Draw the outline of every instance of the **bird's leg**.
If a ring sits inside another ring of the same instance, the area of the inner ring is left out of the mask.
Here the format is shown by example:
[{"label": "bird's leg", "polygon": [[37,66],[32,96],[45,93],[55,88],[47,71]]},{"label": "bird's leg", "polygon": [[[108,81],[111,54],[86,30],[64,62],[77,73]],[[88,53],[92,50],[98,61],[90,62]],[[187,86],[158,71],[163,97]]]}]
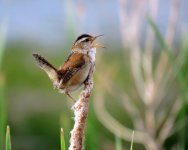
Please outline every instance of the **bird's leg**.
[{"label": "bird's leg", "polygon": [[90,77],[91,71],[90,69],[89,74],[84,82],[84,84],[85,86],[91,84],[92,84],[92,80],[90,80]]},{"label": "bird's leg", "polygon": [[70,93],[66,91],[65,94],[75,102],[77,101],[69,94]]}]

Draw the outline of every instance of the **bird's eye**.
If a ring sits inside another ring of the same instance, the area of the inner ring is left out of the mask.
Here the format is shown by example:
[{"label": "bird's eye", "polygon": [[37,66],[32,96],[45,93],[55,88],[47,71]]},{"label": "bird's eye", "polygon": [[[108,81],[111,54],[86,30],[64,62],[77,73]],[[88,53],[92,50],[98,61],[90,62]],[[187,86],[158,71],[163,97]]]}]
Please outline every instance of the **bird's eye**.
[{"label": "bird's eye", "polygon": [[91,40],[87,39],[86,38],[85,42],[89,42]]}]

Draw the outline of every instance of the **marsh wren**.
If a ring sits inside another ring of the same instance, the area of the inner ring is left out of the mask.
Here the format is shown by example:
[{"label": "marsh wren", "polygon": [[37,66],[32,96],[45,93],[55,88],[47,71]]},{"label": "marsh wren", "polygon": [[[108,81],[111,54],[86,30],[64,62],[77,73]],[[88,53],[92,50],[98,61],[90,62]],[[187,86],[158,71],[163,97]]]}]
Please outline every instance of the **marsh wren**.
[{"label": "marsh wren", "polygon": [[36,61],[40,68],[44,70],[52,81],[54,86],[54,88],[58,89],[61,93],[64,93],[69,97],[74,100],[74,98],[69,94],[72,92],[76,90],[87,82],[88,77],[89,73],[92,63],[95,63],[95,60],[96,48],[103,48],[105,47],[98,44],[94,44],[94,41],[99,37],[103,35],[93,36],[86,34],[81,34],[76,40],[73,44],[71,49],[71,53],[67,59],[62,66],[61,65],[59,69],[57,69],[41,56],[38,54],[33,54],[34,57]]}]

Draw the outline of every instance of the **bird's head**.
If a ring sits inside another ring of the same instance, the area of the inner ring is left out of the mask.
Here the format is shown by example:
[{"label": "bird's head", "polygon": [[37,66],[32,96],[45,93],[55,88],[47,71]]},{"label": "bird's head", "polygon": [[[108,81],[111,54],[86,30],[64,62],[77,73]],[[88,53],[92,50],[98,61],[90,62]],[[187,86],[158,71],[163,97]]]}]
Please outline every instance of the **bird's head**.
[{"label": "bird's head", "polygon": [[105,47],[99,44],[94,43],[94,41],[99,37],[104,35],[92,36],[87,34],[83,34],[79,36],[74,43],[72,47],[73,52],[74,50],[78,50],[78,48],[80,52],[80,50],[87,51],[88,51],[93,48],[97,48],[99,47],[103,48]]}]

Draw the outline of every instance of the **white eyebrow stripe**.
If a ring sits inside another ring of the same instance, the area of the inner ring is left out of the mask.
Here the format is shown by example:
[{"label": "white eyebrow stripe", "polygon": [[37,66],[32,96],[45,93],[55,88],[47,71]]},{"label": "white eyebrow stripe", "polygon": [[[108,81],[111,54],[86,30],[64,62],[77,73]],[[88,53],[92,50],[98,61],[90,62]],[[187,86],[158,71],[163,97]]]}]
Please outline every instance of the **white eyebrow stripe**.
[{"label": "white eyebrow stripe", "polygon": [[78,42],[78,43],[82,42],[87,39],[89,38],[87,37],[85,37],[83,38],[76,42]]}]

